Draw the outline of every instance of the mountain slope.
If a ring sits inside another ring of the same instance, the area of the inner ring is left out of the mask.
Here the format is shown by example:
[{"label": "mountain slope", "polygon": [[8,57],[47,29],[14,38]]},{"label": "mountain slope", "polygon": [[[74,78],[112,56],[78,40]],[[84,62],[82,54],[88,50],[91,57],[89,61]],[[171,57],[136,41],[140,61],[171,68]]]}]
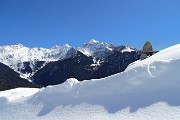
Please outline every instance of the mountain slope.
[{"label": "mountain slope", "polygon": [[38,91],[34,92],[30,96],[23,98],[24,97],[19,97],[10,101],[11,97],[7,94],[15,92],[18,96],[22,94],[16,89],[5,92],[0,92],[0,107],[0,119],[4,119],[9,120],[13,119],[17,120],[21,119],[32,120],[30,119],[39,120],[55,120],[59,119],[68,120],[74,119],[75,120],[90,120],[94,119],[103,120],[151,120],[169,120],[171,119],[176,120],[180,120],[180,78],[179,74],[180,68],[180,45],[175,45],[160,52],[144,60],[135,62],[128,66],[128,67],[124,72],[105,78],[101,79],[97,79],[85,81],[80,82],[75,79],[69,79],[64,83],[60,85],[49,86]]},{"label": "mountain slope", "polygon": [[90,79],[91,77],[92,71],[93,73],[93,68],[96,68],[90,65],[94,63],[92,57],[89,57],[85,55],[78,51],[77,50],[73,57],[71,57],[63,60],[55,61],[57,62],[52,62],[48,64],[43,68],[36,73],[33,77],[34,83],[39,84],[43,86],[54,85],[62,83],[66,81],[66,79],[74,77],[81,81],[82,80],[86,79]]},{"label": "mountain slope", "polygon": [[104,59],[104,61],[99,67],[96,71],[97,72],[94,72],[92,76],[94,76],[91,78],[95,79],[93,78],[97,79],[107,77],[111,75],[113,75],[117,73],[122,72],[126,69],[129,64],[137,60],[139,60],[139,55],[140,55],[136,49],[131,48],[123,46],[118,46],[116,47],[115,47],[111,54]]},{"label": "mountain slope", "polygon": [[11,69],[7,66],[1,63],[0,64],[0,91],[14,88],[23,87],[37,87],[37,86],[29,82],[28,80],[20,78],[20,75]]}]

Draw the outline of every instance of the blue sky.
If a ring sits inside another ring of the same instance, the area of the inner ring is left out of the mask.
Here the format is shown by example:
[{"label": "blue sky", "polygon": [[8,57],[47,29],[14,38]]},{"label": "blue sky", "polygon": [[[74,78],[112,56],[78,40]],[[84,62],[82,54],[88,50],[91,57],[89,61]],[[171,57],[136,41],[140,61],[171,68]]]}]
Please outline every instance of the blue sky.
[{"label": "blue sky", "polygon": [[150,40],[153,45],[154,49],[160,50],[169,46],[180,43],[180,0],[0,0],[0,45],[21,43],[22,44],[29,47],[45,47],[49,48],[56,45],[62,45],[66,43],[72,46],[76,47],[80,47],[84,43],[91,39],[95,39],[104,42],[113,43],[119,45],[126,45],[133,46],[139,49],[141,48],[146,40]]}]

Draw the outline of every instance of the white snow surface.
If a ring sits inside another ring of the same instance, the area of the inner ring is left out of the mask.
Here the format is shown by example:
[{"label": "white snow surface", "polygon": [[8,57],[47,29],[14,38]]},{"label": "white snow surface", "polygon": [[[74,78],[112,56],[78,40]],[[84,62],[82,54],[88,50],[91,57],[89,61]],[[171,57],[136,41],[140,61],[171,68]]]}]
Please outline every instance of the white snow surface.
[{"label": "white snow surface", "polygon": [[136,51],[130,48],[131,47],[127,47],[121,51],[123,53],[125,52],[129,52]]},{"label": "white snow surface", "polygon": [[[81,82],[73,78],[69,79],[64,83],[59,85],[50,86],[41,89],[19,88],[6,91],[0,92],[0,120],[70,120],[180,120],[180,78],[179,74],[180,68],[180,44],[179,44],[161,51],[154,55],[146,59],[141,61],[137,61],[130,65],[128,67],[125,72],[114,75],[101,79],[86,80]],[[13,96],[14,91],[17,96],[17,98]]]},{"label": "white snow surface", "polygon": [[20,101],[24,98],[25,98],[34,94],[38,92],[40,90],[36,88],[17,88],[15,89],[3,91],[0,93],[0,98],[4,97],[5,98],[9,101],[11,102]]}]

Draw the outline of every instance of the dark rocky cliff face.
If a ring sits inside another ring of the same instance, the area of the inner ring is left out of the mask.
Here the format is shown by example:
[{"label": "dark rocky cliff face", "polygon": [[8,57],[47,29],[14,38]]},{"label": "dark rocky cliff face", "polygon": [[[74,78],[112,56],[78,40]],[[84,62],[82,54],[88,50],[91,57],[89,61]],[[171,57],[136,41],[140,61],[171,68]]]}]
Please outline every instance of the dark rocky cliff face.
[{"label": "dark rocky cliff face", "polygon": [[27,80],[25,79],[20,78],[18,73],[17,73],[13,70],[7,66],[1,63],[0,64],[0,91],[5,90],[11,89],[19,87],[38,87],[38,86],[31,83]]},{"label": "dark rocky cliff face", "polygon": [[78,50],[77,53],[73,56],[69,58],[63,60],[55,61],[57,62],[52,62],[48,64],[43,68],[38,71],[33,77],[34,82],[37,84],[44,86],[50,85],[54,85],[59,84],[65,82],[66,79],[71,78],[76,78],[81,81],[82,80],[86,79],[90,79],[93,72],[93,67],[91,67],[91,64],[93,64],[93,59],[92,57],[88,57],[80,52]]},{"label": "dark rocky cliff face", "polygon": [[[18,65],[18,69],[19,68],[18,71],[24,74],[32,74],[32,73],[37,71],[43,67],[45,63],[45,61],[35,61],[33,65],[31,65],[31,62],[27,61],[26,62],[22,62],[24,63]],[[22,66],[24,67],[19,67],[21,66]]]},{"label": "dark rocky cliff face", "polygon": [[123,46],[118,46],[120,47],[115,48],[112,53],[112,54],[108,56],[98,69],[94,73],[92,77],[95,78],[101,78],[109,76],[117,73],[122,72],[126,69],[129,64],[139,59],[140,56],[138,52],[137,51],[127,52],[123,52],[122,54],[121,50],[124,49]]},{"label": "dark rocky cliff face", "polygon": [[32,77],[35,83],[42,86],[53,85],[59,84],[64,82],[69,78],[75,78],[79,80],[79,81],[92,79],[96,78],[96,79],[105,77],[121,72],[125,70],[129,64],[139,59],[140,55],[139,54],[135,49],[135,51],[127,52],[121,52],[124,48],[124,46],[117,46],[111,53],[107,58],[103,59],[103,61],[99,61],[100,64],[94,63],[93,57],[89,57],[85,55],[78,51],[72,56],[66,59],[57,61],[56,62],[52,62],[48,64],[37,72],[36,72],[34,76]]}]

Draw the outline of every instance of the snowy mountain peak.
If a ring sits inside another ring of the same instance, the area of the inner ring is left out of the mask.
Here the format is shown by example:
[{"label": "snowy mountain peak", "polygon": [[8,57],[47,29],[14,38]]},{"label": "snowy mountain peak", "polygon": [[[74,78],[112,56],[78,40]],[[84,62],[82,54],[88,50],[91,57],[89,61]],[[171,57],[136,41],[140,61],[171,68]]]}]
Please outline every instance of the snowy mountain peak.
[{"label": "snowy mountain peak", "polygon": [[115,46],[114,46],[111,44],[109,44],[105,42],[100,42],[96,40],[93,39],[88,42],[84,44],[83,44],[82,48],[79,48],[77,49],[83,53],[88,56],[92,56],[96,58],[105,58],[106,55],[110,55],[108,54],[105,55],[105,53],[107,53],[113,50]]},{"label": "snowy mountain peak", "polygon": [[11,46],[15,48],[21,48],[25,47],[25,46],[19,43],[18,44],[12,45]]},{"label": "snowy mountain peak", "polygon": [[60,46],[56,45],[56,46],[50,49],[44,48],[30,48],[26,47],[21,44],[16,44],[18,45],[10,45],[0,46],[0,62],[1,62],[6,65],[10,67],[16,71],[18,72],[23,69],[24,69],[24,65],[28,63],[29,65],[30,63],[31,68],[34,69],[34,65],[35,65],[37,61],[45,61],[46,63],[52,61],[57,61],[57,60],[66,58],[66,56],[68,52],[72,47],[66,44],[64,46]]},{"label": "snowy mountain peak", "polygon": [[126,48],[121,51],[122,53],[127,52],[131,52],[136,50],[130,47],[124,47]]},{"label": "snowy mountain peak", "polygon": [[68,44],[64,44],[65,47],[72,47]]},{"label": "snowy mountain peak", "polygon": [[53,47],[52,48],[52,49],[56,49],[67,48],[71,48],[71,46],[67,44],[62,45],[64,46],[58,45],[57,45]]},{"label": "snowy mountain peak", "polygon": [[16,44],[14,45],[6,45],[0,46],[0,50],[11,51],[19,49],[26,48],[24,45],[20,44]]},{"label": "snowy mountain peak", "polygon": [[94,39],[92,39],[87,43],[90,44],[98,43],[100,42]]},{"label": "snowy mountain peak", "polygon": [[83,47],[94,46],[107,46],[112,45],[105,42],[100,42],[94,39],[92,39],[88,42],[83,44]]}]

